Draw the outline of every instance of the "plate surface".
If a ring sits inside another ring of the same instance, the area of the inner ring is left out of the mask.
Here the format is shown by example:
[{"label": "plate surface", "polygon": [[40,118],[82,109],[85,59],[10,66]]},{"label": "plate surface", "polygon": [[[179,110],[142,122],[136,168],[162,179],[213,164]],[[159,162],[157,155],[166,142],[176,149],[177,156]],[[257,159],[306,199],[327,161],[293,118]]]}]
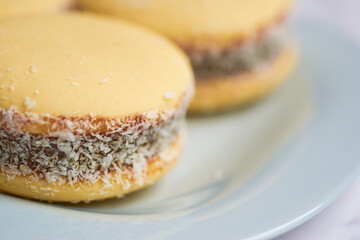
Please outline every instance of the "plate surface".
[{"label": "plate surface", "polygon": [[340,37],[338,33],[313,20],[301,19],[294,25],[300,44],[299,64],[291,79],[267,99],[251,107],[230,113],[204,118],[189,118],[188,145],[183,158],[172,172],[154,186],[123,198],[79,205],[54,205],[25,200],[0,193],[0,231],[2,239],[26,239],[30,236],[40,239],[165,239],[190,239],[195,236],[201,239],[260,239],[274,237],[299,225],[331,203],[360,173],[360,109],[358,105],[360,101],[360,51],[350,41]]}]

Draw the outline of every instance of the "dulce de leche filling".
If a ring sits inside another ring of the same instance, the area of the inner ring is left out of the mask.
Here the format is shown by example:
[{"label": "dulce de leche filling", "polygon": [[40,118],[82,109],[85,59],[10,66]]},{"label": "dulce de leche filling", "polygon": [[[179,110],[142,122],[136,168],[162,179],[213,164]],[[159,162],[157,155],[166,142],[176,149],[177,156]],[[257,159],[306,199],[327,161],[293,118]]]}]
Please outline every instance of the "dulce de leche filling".
[{"label": "dulce de leche filling", "polygon": [[235,44],[224,49],[219,49],[217,46],[206,51],[192,51],[190,48],[187,52],[190,58],[195,74],[197,80],[206,80],[214,78],[256,70],[266,66],[270,64],[286,46],[288,41],[286,22],[282,22],[278,24],[262,31],[249,38],[245,41],[239,44]]},{"label": "dulce de leche filling", "polygon": [[[19,113],[14,107],[7,110],[0,109],[0,170],[11,178],[15,175],[22,175],[37,179],[45,179],[50,183],[54,182],[62,184],[67,182],[71,184],[80,181],[89,181],[95,183],[100,179],[106,183],[110,177],[116,175],[119,180],[122,174],[128,174],[140,185],[145,177],[143,171],[154,157],[165,152],[174,141],[183,124],[187,105],[192,94],[182,100],[179,108],[165,112],[152,111],[123,119],[100,119],[94,116],[70,119]],[[24,129],[30,122],[39,125],[43,124],[48,129],[47,133],[32,133]],[[53,123],[50,127],[49,122]]]}]

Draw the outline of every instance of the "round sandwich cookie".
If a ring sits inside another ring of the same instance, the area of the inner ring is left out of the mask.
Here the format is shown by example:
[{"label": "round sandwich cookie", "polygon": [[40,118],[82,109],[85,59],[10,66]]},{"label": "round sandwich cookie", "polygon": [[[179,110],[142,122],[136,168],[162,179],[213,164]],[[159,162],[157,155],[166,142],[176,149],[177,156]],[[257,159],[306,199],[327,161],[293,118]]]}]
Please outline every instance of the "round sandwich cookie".
[{"label": "round sandwich cookie", "polygon": [[114,15],[143,25],[156,30],[173,40],[183,48],[190,58],[196,79],[196,93],[193,101],[188,111],[197,113],[218,111],[245,104],[260,98],[280,84],[289,74],[294,64],[294,53],[287,32],[287,18],[292,4],[292,0],[170,0],[78,0],[83,8],[101,13]]},{"label": "round sandwich cookie", "polygon": [[0,41],[0,190],[7,193],[38,200],[68,202],[88,201],[119,196],[147,186],[161,177],[172,168],[182,152],[185,113],[194,91],[193,75],[187,58],[176,46],[159,36],[126,22],[116,21],[103,17],[84,14],[64,14],[60,15],[31,17],[18,19],[14,18],[0,21],[0,28],[3,32]]},{"label": "round sandwich cookie", "polygon": [[0,0],[0,18],[9,17],[13,17],[24,16],[36,14],[48,14],[62,12],[73,8],[75,4],[74,5],[74,0]]}]

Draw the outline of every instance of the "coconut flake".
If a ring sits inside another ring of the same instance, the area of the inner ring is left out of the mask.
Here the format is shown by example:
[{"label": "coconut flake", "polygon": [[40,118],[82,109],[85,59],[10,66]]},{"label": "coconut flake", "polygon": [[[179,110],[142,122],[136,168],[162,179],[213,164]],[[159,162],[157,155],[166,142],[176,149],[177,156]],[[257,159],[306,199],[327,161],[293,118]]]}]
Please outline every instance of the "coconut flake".
[{"label": "coconut flake", "polygon": [[106,78],[104,79],[99,83],[103,84],[108,82],[109,80],[110,79]]},{"label": "coconut flake", "polygon": [[74,74],[73,74],[67,78],[70,79],[68,80],[74,81],[78,79],[78,77]]},{"label": "coconut flake", "polygon": [[30,71],[31,73],[35,73],[37,69],[35,66],[31,65],[30,67]]},{"label": "coconut flake", "polygon": [[31,110],[34,106],[35,106],[36,102],[35,100],[31,100],[29,97],[25,97],[24,106],[25,104],[26,110],[27,111]]},{"label": "coconut flake", "polygon": [[174,98],[174,92],[173,91],[169,91],[165,93],[164,93],[163,97],[166,101],[167,100]]}]

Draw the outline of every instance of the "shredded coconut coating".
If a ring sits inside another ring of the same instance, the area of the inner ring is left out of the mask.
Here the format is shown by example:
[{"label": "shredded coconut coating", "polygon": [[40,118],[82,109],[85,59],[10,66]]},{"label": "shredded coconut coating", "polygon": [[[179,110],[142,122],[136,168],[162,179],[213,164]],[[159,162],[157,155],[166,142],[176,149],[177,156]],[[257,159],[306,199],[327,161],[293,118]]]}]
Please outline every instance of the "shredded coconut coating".
[{"label": "shredded coconut coating", "polygon": [[243,72],[251,71],[260,69],[272,62],[271,61],[277,57],[280,52],[284,49],[287,44],[289,39],[288,34],[288,30],[286,26],[286,22],[284,22],[267,30],[247,39],[247,41],[239,45],[235,45],[227,49],[219,49],[215,47],[207,52],[188,52],[197,80],[206,80],[211,78],[224,76],[232,74],[237,74]]},{"label": "shredded coconut coating", "polygon": [[[14,175],[22,175],[37,179],[45,178],[49,183],[56,183],[60,184],[87,181],[94,183],[101,179],[106,183],[108,178],[115,173],[119,180],[124,171],[132,176],[140,186],[144,176],[143,171],[147,166],[148,161],[168,148],[175,139],[183,124],[187,106],[192,95],[192,91],[188,91],[187,95],[183,97],[177,109],[165,112],[152,111],[121,119],[104,119],[91,115],[81,118],[58,118],[47,115],[39,116],[32,113],[19,113],[16,108],[0,109],[0,165],[1,171],[7,174],[9,178]],[[35,130],[30,128],[33,132],[28,131],[30,126],[35,126]],[[42,133],[35,133],[41,128]]]}]

